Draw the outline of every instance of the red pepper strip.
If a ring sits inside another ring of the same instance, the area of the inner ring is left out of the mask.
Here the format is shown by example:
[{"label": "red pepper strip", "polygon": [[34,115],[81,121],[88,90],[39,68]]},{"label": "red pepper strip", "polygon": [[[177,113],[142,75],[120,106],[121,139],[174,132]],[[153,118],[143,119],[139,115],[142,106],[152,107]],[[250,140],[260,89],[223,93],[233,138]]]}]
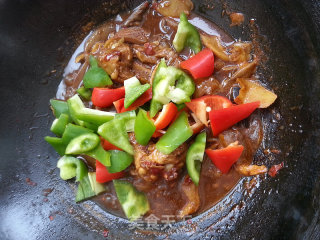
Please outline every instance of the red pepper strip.
[{"label": "red pepper strip", "polygon": [[96,181],[100,183],[104,183],[110,181],[114,179],[118,179],[124,176],[124,172],[123,171],[121,172],[113,173],[109,173],[106,167],[97,160],[96,161]]},{"label": "red pepper strip", "polygon": [[152,89],[150,88],[144,93],[133,103],[127,108],[124,108],[124,98],[122,98],[117,101],[113,102],[113,103],[115,107],[117,112],[120,113],[128,111],[134,110],[143,105],[147,102],[152,99]]},{"label": "red pepper strip", "polygon": [[242,120],[250,116],[251,113],[260,106],[260,102],[258,101],[256,102],[250,103],[232,106],[227,108],[217,110],[213,110],[209,112],[210,123],[211,125],[212,131],[214,136],[216,136],[220,133],[225,130]]},{"label": "red pepper strip", "polygon": [[113,89],[105,88],[94,88],[93,90],[91,99],[93,104],[94,105],[98,107],[108,107],[112,105],[114,101],[116,101],[124,97],[125,95],[125,91],[124,87],[120,87],[122,88]]},{"label": "red pepper strip", "polygon": [[268,172],[268,173],[271,177],[275,177],[278,173],[278,171],[284,167],[284,162],[281,162],[281,163],[277,165],[273,165]]},{"label": "red pepper strip", "polygon": [[109,150],[118,150],[122,151],[123,150],[115,146],[105,139],[101,137],[100,136],[101,143],[104,149],[104,150],[108,151]]},{"label": "red pepper strip", "polygon": [[206,48],[192,57],[185,61],[181,62],[180,66],[184,69],[190,72],[190,73],[194,79],[196,79],[208,77],[213,74],[214,68],[214,55],[212,51]]},{"label": "red pepper strip", "polygon": [[156,130],[160,130],[165,128],[166,127],[171,123],[173,119],[176,115],[178,111],[176,106],[174,103],[170,102],[169,104],[164,105],[164,106],[162,110],[159,114],[154,123],[156,127]]},{"label": "red pepper strip", "polygon": [[232,106],[232,102],[228,99],[224,97],[217,95],[208,95],[196,99],[192,99],[192,101],[190,102],[185,103],[188,108],[194,113],[201,122],[207,126],[208,126],[207,115],[207,108],[209,107],[211,112],[211,110],[216,110],[224,108],[227,108]]},{"label": "red pepper strip", "polygon": [[225,148],[212,150],[213,149],[206,149],[206,153],[209,157],[215,166],[223,173],[228,173],[232,165],[238,160],[242,153],[244,148],[242,145],[230,145]]},{"label": "red pepper strip", "polygon": [[162,133],[156,130],[153,134],[152,137],[155,138],[161,137],[164,133]]}]

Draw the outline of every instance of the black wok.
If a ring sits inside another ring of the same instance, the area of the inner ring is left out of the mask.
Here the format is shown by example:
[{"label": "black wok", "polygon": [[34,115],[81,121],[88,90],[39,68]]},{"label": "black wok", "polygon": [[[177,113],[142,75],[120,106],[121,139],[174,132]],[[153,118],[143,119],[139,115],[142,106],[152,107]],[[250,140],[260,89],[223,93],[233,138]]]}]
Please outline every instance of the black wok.
[{"label": "black wok", "polygon": [[[195,1],[195,11],[216,23],[236,38],[250,39],[250,32],[248,26],[249,18],[256,18],[262,35],[268,37],[259,39],[271,50],[265,49],[270,57],[266,68],[261,68],[262,80],[270,83],[278,95],[278,100],[272,109],[263,112],[264,120],[270,122],[266,127],[266,132],[275,132],[265,138],[266,147],[275,147],[281,149],[281,153],[273,158],[259,157],[255,158],[255,163],[266,163],[270,166],[284,161],[286,166],[276,178],[262,177],[258,180],[259,185],[251,191],[244,190],[243,186],[247,180],[243,179],[227,197],[210,210],[194,218],[191,223],[183,222],[176,223],[164,231],[148,232],[130,228],[128,221],[111,215],[90,201],[78,205],[74,203],[73,184],[60,180],[55,164],[58,156],[42,138],[48,134],[53,117],[50,112],[48,101],[54,97],[66,63],[83,37],[78,30],[92,20],[97,25],[120,11],[133,8],[142,1],[102,1],[76,0],[72,1],[52,0],[0,0],[0,135],[0,239],[104,239],[103,233],[109,232],[107,239],[151,239],[155,237],[177,239],[320,239],[319,199],[320,195],[319,176],[320,171],[319,152],[320,135],[319,126],[320,75],[319,71],[320,37],[320,3],[315,0],[294,0],[262,1],[252,0],[226,1],[231,9],[245,13],[247,18],[243,28],[229,28],[228,17],[221,17],[222,5],[220,1]],[[279,111],[281,115],[280,124],[283,128],[274,128],[272,111]]]}]

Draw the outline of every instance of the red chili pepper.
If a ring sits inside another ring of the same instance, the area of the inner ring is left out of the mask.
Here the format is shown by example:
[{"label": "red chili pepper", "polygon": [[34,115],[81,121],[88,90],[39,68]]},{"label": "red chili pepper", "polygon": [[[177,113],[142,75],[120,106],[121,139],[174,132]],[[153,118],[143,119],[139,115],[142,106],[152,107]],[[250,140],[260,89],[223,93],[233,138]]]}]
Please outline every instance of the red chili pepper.
[{"label": "red chili pepper", "polygon": [[110,173],[108,171],[106,167],[97,160],[96,161],[96,181],[100,183],[104,183],[110,181],[114,179],[118,179],[124,176],[124,172]]},{"label": "red chili pepper", "polygon": [[201,51],[192,57],[185,61],[181,62],[180,67],[190,72],[194,79],[196,79],[208,77],[213,73],[214,69],[214,55],[212,51],[206,48]]},{"label": "red chili pepper", "polygon": [[111,150],[118,150],[122,151],[123,150],[115,146],[105,139],[101,137],[100,136],[101,143],[103,147],[106,151]]},{"label": "red chili pepper", "polygon": [[122,98],[117,101],[113,102],[113,103],[115,107],[117,112],[120,113],[128,111],[134,110],[143,105],[147,102],[152,99],[152,89],[150,88],[144,93],[133,103],[127,108],[124,108],[124,98]]},{"label": "red chili pepper", "polygon": [[154,123],[156,127],[156,130],[160,130],[163,129],[169,125],[172,121],[176,115],[178,111],[176,106],[174,103],[170,102],[169,104],[164,105],[162,110],[159,114]]},{"label": "red chili pepper", "polygon": [[217,95],[207,95],[202,97],[194,99],[190,102],[185,103],[188,108],[192,111],[201,122],[207,126],[208,126],[207,115],[207,108],[211,108],[208,110],[216,110],[224,108],[227,108],[232,106],[232,102],[228,99],[224,97]]},{"label": "red chili pepper", "polygon": [[125,88],[123,87],[115,89],[103,88],[94,88],[93,90],[91,99],[93,104],[94,105],[98,107],[108,107],[112,105],[114,101],[116,101],[124,97],[125,95]]},{"label": "red chili pepper", "polygon": [[238,160],[242,153],[244,148],[242,145],[230,145],[225,148],[212,150],[213,149],[206,149],[206,153],[209,157],[215,166],[223,173],[228,173],[232,165]]},{"label": "red chili pepper", "polygon": [[284,162],[281,162],[281,163],[277,165],[273,165],[270,169],[268,173],[271,177],[275,177],[278,173],[278,171],[284,167]]},{"label": "red chili pepper", "polygon": [[259,107],[260,103],[259,101],[251,103],[250,103],[232,106],[231,107],[215,110],[210,111],[209,114],[210,122],[212,130],[214,136],[217,136],[218,134],[232,126],[238,122],[250,116],[253,111]]}]

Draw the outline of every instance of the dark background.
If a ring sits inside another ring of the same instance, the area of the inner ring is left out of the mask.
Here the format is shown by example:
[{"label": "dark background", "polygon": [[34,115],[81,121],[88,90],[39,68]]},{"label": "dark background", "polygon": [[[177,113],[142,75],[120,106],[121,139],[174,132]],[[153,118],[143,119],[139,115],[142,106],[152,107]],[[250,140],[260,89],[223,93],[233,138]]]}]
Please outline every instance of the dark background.
[{"label": "dark background", "polygon": [[[0,0],[0,174],[0,239],[103,239],[104,230],[110,231],[108,239],[146,239],[155,237],[162,238],[169,235],[174,239],[210,239],[320,239],[319,218],[319,166],[319,105],[320,6],[318,1],[281,0],[277,1],[266,0],[262,1],[253,0],[225,1],[231,10],[246,13],[246,20],[243,27],[229,28],[228,17],[221,17],[222,5],[219,1],[197,1],[195,8],[196,12],[212,20],[236,38],[250,39],[250,32],[248,26],[249,18],[255,18],[261,34],[267,37],[261,39],[271,50],[266,50],[269,57],[267,68],[260,70],[264,80],[274,88],[279,98],[273,109],[280,112],[282,117],[280,123],[286,128],[282,131],[276,129],[274,136],[265,139],[266,145],[282,149],[282,154],[270,160],[273,165],[285,160],[286,166],[275,179],[261,178],[259,187],[251,194],[242,189],[243,180],[230,195],[211,210],[195,218],[194,222],[190,227],[185,223],[174,224],[171,229],[160,234],[135,232],[128,229],[128,221],[110,216],[90,201],[78,205],[74,204],[73,183],[60,180],[55,166],[58,156],[42,138],[49,134],[49,128],[53,119],[48,103],[50,98],[54,97],[66,63],[84,36],[80,28],[92,20],[97,25],[122,9],[131,9],[142,1],[36,0]],[[266,112],[266,120],[272,121],[271,112]],[[45,194],[48,188],[53,190],[49,195]],[[232,212],[232,217],[227,213]]]}]

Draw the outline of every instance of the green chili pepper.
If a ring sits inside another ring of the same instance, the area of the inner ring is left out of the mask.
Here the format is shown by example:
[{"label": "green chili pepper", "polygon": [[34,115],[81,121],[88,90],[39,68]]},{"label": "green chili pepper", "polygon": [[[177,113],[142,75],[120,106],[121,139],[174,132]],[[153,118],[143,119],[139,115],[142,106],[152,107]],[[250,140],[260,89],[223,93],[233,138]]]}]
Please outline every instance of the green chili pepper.
[{"label": "green chili pepper", "polygon": [[[69,110],[72,116],[81,121],[88,122],[96,125],[100,125],[113,119],[115,115],[115,113],[108,112],[87,108],[86,108],[78,95],[74,95],[74,96],[70,98],[67,102],[68,102]],[[82,124],[79,125],[83,125],[83,122]]]},{"label": "green chili pepper", "polygon": [[139,80],[135,77],[133,77],[124,81],[125,93],[124,107],[127,108],[138,98],[145,92],[150,88],[150,84],[147,84],[141,85]]},{"label": "green chili pepper", "polygon": [[100,139],[99,138],[96,134],[92,133],[88,133],[79,136],[71,140],[67,146],[66,150],[66,154],[76,155],[79,154],[83,154],[94,149],[100,143]]},{"label": "green chili pepper", "polygon": [[98,134],[107,140],[112,144],[132,155],[134,154],[133,148],[129,141],[129,138],[126,129],[125,123],[123,119],[114,119],[110,121],[106,123],[105,123],[98,128]]},{"label": "green chili pepper", "polygon": [[112,153],[111,154],[111,166],[107,167],[109,173],[113,173],[120,172],[124,170],[128,167],[130,166],[133,161],[133,156],[125,152],[117,150],[112,150],[108,152]]},{"label": "green chili pepper", "polygon": [[201,167],[201,163],[203,160],[204,153],[206,144],[206,133],[204,132],[199,134],[196,138],[195,142],[192,144],[188,150],[186,160],[186,164],[188,172],[189,175],[193,182],[198,186],[199,182],[200,173]]},{"label": "green chili pepper", "polygon": [[78,89],[77,88],[77,92],[83,99],[87,100],[91,100],[91,97],[92,93],[90,89],[86,88],[83,86],[81,87]]},{"label": "green chili pepper", "polygon": [[123,119],[125,123],[126,127],[126,131],[128,132],[132,132],[134,131],[134,127],[136,118],[136,113],[133,109],[132,111],[122,112],[124,113],[118,113],[115,115],[115,119]]},{"label": "green chili pepper", "polygon": [[81,135],[89,133],[92,133],[93,131],[89,129],[69,123],[66,127],[64,132],[62,136],[63,143],[66,145],[68,145],[72,139],[73,139]]},{"label": "green chili pepper", "polygon": [[59,100],[51,99],[50,101],[51,107],[53,111],[54,116],[57,118],[59,118],[62,113],[67,114],[69,116],[69,120],[71,120],[71,116],[70,115],[68,106],[67,102]]},{"label": "green chili pepper", "polygon": [[58,118],[54,120],[51,126],[51,131],[58,136],[62,136],[63,133],[69,121],[69,116],[67,114],[63,113]]},{"label": "green chili pepper", "polygon": [[137,191],[134,186],[128,182],[121,180],[113,180],[114,185],[117,195],[119,201],[127,217],[130,221],[134,221],[135,220],[149,211],[150,207],[148,201],[148,200],[144,193]]},{"label": "green chili pepper", "polygon": [[135,137],[138,143],[145,146],[146,145],[147,145],[152,136],[156,129],[154,122],[147,116],[147,112],[144,110],[140,108],[135,123],[134,129]]},{"label": "green chili pepper", "polygon": [[196,28],[191,24],[188,21],[187,17],[185,13],[181,13],[180,16],[180,22],[178,26],[177,32],[175,36],[173,41],[173,45],[177,52],[181,52],[187,45],[189,47],[196,53],[200,52],[202,47],[200,37],[200,35]]},{"label": "green chili pepper", "polygon": [[179,111],[183,109],[183,108],[187,106],[183,103],[181,104],[176,104],[177,110]]},{"label": "green chili pepper", "polygon": [[76,181],[80,181],[86,176],[88,172],[87,167],[84,162],[77,158],[69,156],[64,156],[58,160],[57,165],[57,166],[60,170],[60,177],[64,180],[66,180],[76,177]]},{"label": "green chili pepper", "polygon": [[90,151],[84,153],[84,154],[96,159],[105,166],[110,166],[111,164],[110,157],[110,153],[108,151],[104,150],[100,143],[97,147]]},{"label": "green chili pepper", "polygon": [[79,202],[92,197],[96,195],[91,186],[90,180],[87,174],[79,183],[77,192],[75,201],[78,202]]},{"label": "green chili pepper", "polygon": [[176,120],[170,126],[166,132],[160,139],[156,144],[156,148],[161,152],[165,154],[169,154],[172,152],[182,144],[193,135],[193,132],[189,125],[188,121],[188,117],[186,112],[182,112]]},{"label": "green chili pepper", "polygon": [[63,156],[65,154],[66,146],[67,146],[62,139],[63,138],[61,138],[47,136],[45,137],[45,141],[47,141],[55,150],[60,156]]},{"label": "green chili pepper", "polygon": [[90,63],[91,67],[90,68],[85,74],[83,80],[84,87],[87,88],[101,87],[108,86],[113,84],[109,76],[103,69],[98,66],[98,61],[92,56],[90,56]]},{"label": "green chili pepper", "polygon": [[[152,83],[152,92],[154,97],[156,94],[155,89],[158,84],[163,77],[159,73],[160,69],[162,68],[166,68],[167,66],[164,59],[161,59],[161,60],[157,67]],[[163,105],[162,103],[158,101],[153,97],[151,101],[150,108],[150,117],[154,117],[161,108],[162,110]]]},{"label": "green chili pepper", "polygon": [[88,172],[88,177],[90,182],[91,188],[95,194],[95,195],[99,195],[98,194],[105,191],[106,189],[104,185],[100,183],[99,184],[96,180],[96,172]]}]

